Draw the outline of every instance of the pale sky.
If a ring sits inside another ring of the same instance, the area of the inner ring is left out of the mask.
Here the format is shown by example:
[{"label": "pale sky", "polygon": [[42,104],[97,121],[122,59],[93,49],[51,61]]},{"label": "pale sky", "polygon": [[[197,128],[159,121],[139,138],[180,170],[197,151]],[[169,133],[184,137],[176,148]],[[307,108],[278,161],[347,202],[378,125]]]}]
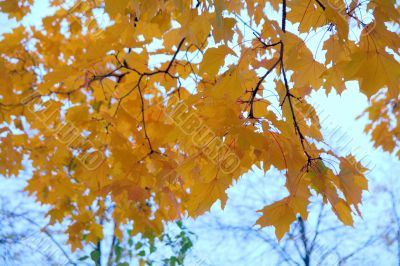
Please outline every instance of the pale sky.
[{"label": "pale sky", "polygon": [[[210,212],[203,215],[196,220],[188,219],[186,223],[192,231],[196,233],[198,237],[192,256],[187,259],[191,261],[189,265],[231,265],[234,258],[240,259],[234,265],[274,265],[274,254],[265,243],[256,238],[240,239],[225,233],[206,229],[215,226],[216,221],[222,222],[231,226],[252,226],[259,216],[255,211],[281,197],[285,192],[283,187],[284,181],[281,174],[272,170],[265,175],[258,170],[247,174],[238,181],[229,191],[229,199],[225,210],[221,210],[219,202],[215,203]],[[400,184],[396,177],[400,172],[400,162],[396,157],[384,152],[380,149],[374,149],[370,141],[370,137],[363,134],[363,129],[367,121],[366,118],[356,119],[368,105],[368,99],[360,93],[356,83],[349,83],[348,89],[339,96],[333,91],[327,96],[322,89],[313,93],[309,102],[318,104],[317,110],[321,115],[323,132],[325,139],[332,148],[342,156],[353,150],[356,156],[372,169],[368,174],[370,182],[370,192],[365,194],[365,202],[362,207],[364,219],[356,219],[356,225],[352,228],[345,229],[348,234],[354,236],[349,243],[343,243],[344,247],[350,249],[355,246],[369,232],[388,222],[382,215],[388,207],[384,201],[374,199],[373,194],[379,186],[391,186],[397,188]],[[22,24],[40,26],[40,18],[47,14],[51,14],[51,10],[47,6],[46,1],[35,1],[33,13],[24,19]],[[383,247],[370,249],[362,256],[371,256],[371,260],[377,256],[384,259],[381,265],[396,265],[395,256]],[[0,180],[0,190],[3,195],[8,195],[12,198],[18,189],[24,186],[24,182],[20,180],[6,180],[4,178]],[[7,20],[4,15],[0,13],[0,33],[9,32],[11,28],[16,26],[17,22]],[[274,236],[271,228],[264,229],[269,235]],[[315,211],[310,216],[311,224],[315,219]],[[31,199],[24,199],[29,205],[34,204]],[[328,244],[333,239],[326,239]],[[311,47],[316,45],[310,41]],[[338,133],[333,134],[335,128]],[[334,224],[334,218],[330,218]],[[356,261],[354,265],[360,265]]]}]

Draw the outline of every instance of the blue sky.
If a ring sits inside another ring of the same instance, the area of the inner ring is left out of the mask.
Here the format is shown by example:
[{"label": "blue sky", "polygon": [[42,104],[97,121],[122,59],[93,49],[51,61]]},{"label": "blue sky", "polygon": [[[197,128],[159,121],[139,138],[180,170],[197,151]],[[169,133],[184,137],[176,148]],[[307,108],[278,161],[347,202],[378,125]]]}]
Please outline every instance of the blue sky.
[{"label": "blue sky", "polygon": [[[380,149],[374,149],[369,136],[364,134],[363,129],[367,121],[365,117],[356,119],[368,105],[368,99],[358,91],[357,83],[348,83],[348,89],[340,96],[333,91],[328,95],[322,90],[313,93],[308,101],[318,105],[317,111],[321,115],[323,135],[333,150],[342,155],[352,152],[371,169],[367,174],[370,181],[370,191],[364,195],[365,201],[362,207],[363,213],[363,219],[357,218],[354,228],[346,228],[341,232],[349,237],[343,243],[344,249],[350,250],[363,241],[368,234],[391,222],[388,215],[382,215],[388,212],[387,194],[382,192],[382,187],[397,188],[400,184],[397,177],[400,172],[400,163],[396,157],[384,152]],[[253,225],[259,216],[255,211],[281,197],[285,193],[283,175],[277,171],[271,170],[265,175],[258,170],[254,170],[244,176],[228,190],[229,198],[226,208],[222,211],[219,202],[215,203],[210,212],[203,215],[195,220],[187,219],[186,223],[192,231],[196,233],[198,237],[194,250],[188,259],[192,261],[189,265],[232,265],[234,258],[238,259],[235,265],[273,265],[276,257],[266,244],[256,237],[245,238],[229,234],[224,231],[211,229],[219,222],[230,226],[249,227]],[[31,14],[24,19],[22,24],[40,26],[41,17],[52,13],[45,1],[36,1]],[[375,258],[385,259],[382,265],[396,265],[395,257],[388,248],[375,246],[363,254],[370,257],[371,261]],[[1,185],[1,193],[10,197],[15,197],[24,184],[25,175],[21,180],[11,179],[0,179]],[[14,21],[8,20],[4,15],[0,13],[0,34],[8,32],[18,24]],[[22,197],[21,200],[37,209],[42,208],[33,203],[31,198]],[[335,241],[335,236],[331,235],[324,241],[328,243]],[[265,233],[272,236],[274,231],[270,228],[265,228]],[[316,212],[310,214],[310,223],[314,223]],[[333,216],[328,219],[331,224],[338,223]],[[310,41],[309,45],[315,48],[317,41]],[[363,265],[356,262],[352,265]],[[62,235],[61,239],[66,240]]]}]

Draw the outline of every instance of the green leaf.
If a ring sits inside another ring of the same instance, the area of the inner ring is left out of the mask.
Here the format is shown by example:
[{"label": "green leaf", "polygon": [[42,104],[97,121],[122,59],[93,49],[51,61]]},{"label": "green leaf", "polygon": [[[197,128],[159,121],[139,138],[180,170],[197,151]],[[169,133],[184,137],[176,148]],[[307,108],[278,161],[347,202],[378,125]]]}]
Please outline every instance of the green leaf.
[{"label": "green leaf", "polygon": [[122,252],[122,248],[118,245],[114,247],[116,248],[115,249],[116,259],[117,261],[120,260]]},{"label": "green leaf", "polygon": [[178,220],[180,221],[177,221],[176,223],[180,229],[183,229],[183,225],[182,221]]},{"label": "green leaf", "polygon": [[94,262],[98,262],[100,257],[100,252],[97,250],[95,250],[91,252],[90,255],[90,256]]},{"label": "green leaf", "polygon": [[153,245],[151,245],[150,248],[150,253],[154,253],[156,251],[156,247]]},{"label": "green leaf", "polygon": [[86,255],[86,256],[81,257],[77,260],[82,261],[83,261],[89,258],[90,257]]},{"label": "green leaf", "polygon": [[141,242],[137,242],[135,245],[135,250],[139,250],[143,245]]}]

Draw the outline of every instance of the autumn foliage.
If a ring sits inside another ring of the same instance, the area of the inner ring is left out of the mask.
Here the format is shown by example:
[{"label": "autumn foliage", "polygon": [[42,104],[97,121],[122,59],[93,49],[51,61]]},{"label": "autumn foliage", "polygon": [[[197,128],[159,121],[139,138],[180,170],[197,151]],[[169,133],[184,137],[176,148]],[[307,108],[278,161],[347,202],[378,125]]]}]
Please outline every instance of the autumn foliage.
[{"label": "autumn foliage", "polygon": [[[123,237],[118,225],[134,221],[133,232],[161,232],[163,221],[172,221],[186,214],[195,217],[205,212],[219,199],[223,207],[227,200],[225,190],[242,175],[256,166],[266,172],[273,166],[285,175],[288,196],[262,209],[258,224],[275,227],[277,237],[281,239],[298,213],[305,220],[312,193],[319,194],[343,223],[352,225],[354,213],[358,214],[363,190],[367,190],[366,170],[351,155],[342,157],[334,153],[324,142],[317,113],[306,97],[314,90],[334,90],[341,95],[348,81],[357,81],[361,90],[372,102],[367,111],[371,122],[365,130],[372,133],[373,141],[387,151],[398,151],[399,137],[399,9],[394,0],[359,1],[329,0],[233,0],[229,1],[215,0],[113,0],[75,1],[51,0],[54,14],[44,18],[42,28],[19,26],[4,34],[0,44],[0,117],[3,126],[0,130],[0,174],[7,176],[19,175],[24,157],[30,159],[34,172],[25,190],[36,195],[38,201],[51,206],[49,213],[52,222],[70,221],[68,232],[73,249],[82,247],[82,239],[95,243],[102,238],[102,226],[98,219],[111,211],[117,236]],[[20,22],[28,13],[34,0],[5,0],[0,3],[1,11]],[[99,12],[108,18],[105,24],[98,19]],[[324,32],[316,41],[310,37],[317,32]],[[113,202],[110,211],[105,202]],[[308,46],[313,41],[317,46]]]}]

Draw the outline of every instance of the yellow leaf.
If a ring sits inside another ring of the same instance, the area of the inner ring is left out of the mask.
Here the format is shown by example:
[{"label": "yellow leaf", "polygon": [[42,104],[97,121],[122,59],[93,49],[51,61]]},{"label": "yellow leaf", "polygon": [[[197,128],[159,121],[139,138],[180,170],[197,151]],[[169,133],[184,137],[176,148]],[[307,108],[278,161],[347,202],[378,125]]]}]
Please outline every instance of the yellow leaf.
[{"label": "yellow leaf", "polygon": [[202,61],[200,65],[200,73],[205,73],[209,74],[210,77],[215,77],[218,72],[220,68],[224,65],[225,59],[228,54],[234,55],[235,54],[233,50],[232,50],[228,47],[224,45],[223,45],[216,48],[209,48],[205,53]]},{"label": "yellow leaf", "polygon": [[285,198],[270,205],[261,210],[262,216],[258,219],[256,223],[264,227],[267,226],[275,226],[275,232],[276,236],[279,240],[283,237],[285,233],[289,231],[291,225],[296,219],[296,213],[291,207],[289,203],[289,198]]},{"label": "yellow leaf", "polygon": [[213,205],[216,200],[220,200],[223,209],[227,200],[227,196],[225,191],[231,183],[230,177],[226,176],[222,176],[224,177],[214,179],[210,182],[206,183],[201,183],[196,185],[192,188],[187,201],[187,208],[190,215],[197,216],[202,214],[206,211]]}]

